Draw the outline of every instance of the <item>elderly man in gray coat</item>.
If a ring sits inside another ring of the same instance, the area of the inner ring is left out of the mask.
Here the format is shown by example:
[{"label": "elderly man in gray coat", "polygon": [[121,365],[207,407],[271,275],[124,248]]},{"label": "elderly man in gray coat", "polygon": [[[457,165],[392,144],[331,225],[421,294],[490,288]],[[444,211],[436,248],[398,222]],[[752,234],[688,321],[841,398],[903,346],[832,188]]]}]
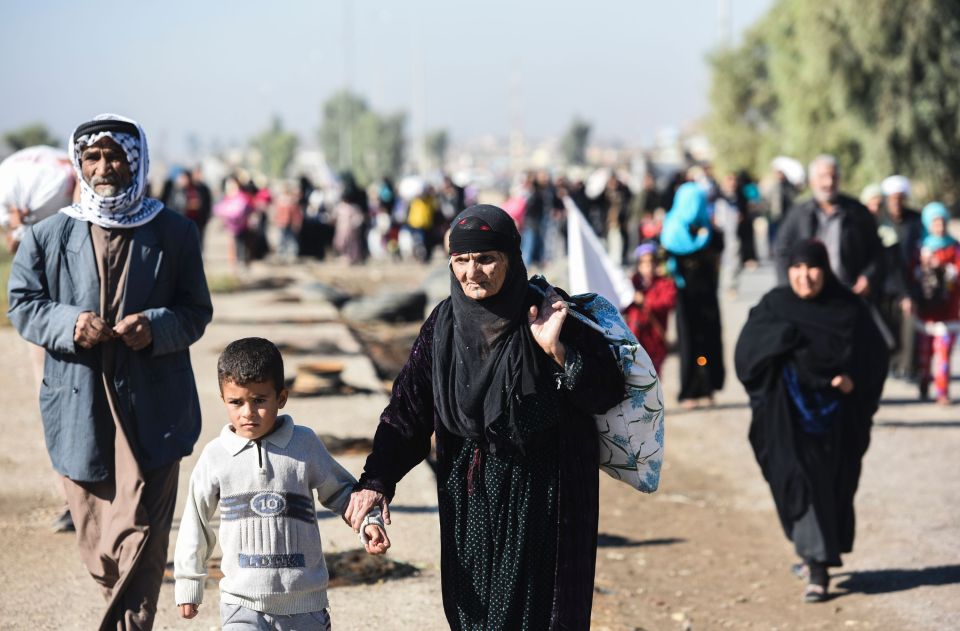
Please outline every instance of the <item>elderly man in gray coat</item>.
[{"label": "elderly man in gray coat", "polygon": [[145,196],[149,161],[146,137],[136,121],[107,113],[79,126],[70,137],[69,153],[81,187],[79,201],[27,229],[15,258],[9,284],[9,317],[23,338],[46,349],[46,356],[40,401],[46,444],[55,470],[63,476],[65,492],[75,521],[81,557],[108,601],[100,629],[151,629],[164,568],[176,493],[180,458],[190,454],[200,431],[200,409],[188,348],[202,335],[213,314],[203,267],[198,232],[193,223]]}]

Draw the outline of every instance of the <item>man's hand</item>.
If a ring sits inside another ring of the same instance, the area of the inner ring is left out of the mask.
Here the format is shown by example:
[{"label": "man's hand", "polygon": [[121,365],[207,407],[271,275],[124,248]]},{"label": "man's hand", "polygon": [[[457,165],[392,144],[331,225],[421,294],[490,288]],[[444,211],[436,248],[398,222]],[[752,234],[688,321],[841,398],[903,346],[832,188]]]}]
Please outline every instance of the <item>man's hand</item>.
[{"label": "man's hand", "polygon": [[368,524],[364,529],[364,533],[367,538],[365,546],[367,553],[374,555],[380,555],[385,553],[390,547],[390,541],[385,532],[378,524]]},{"label": "man's hand", "polygon": [[134,351],[138,351],[149,346],[152,342],[152,329],[148,318],[142,314],[132,314],[125,317],[113,328],[113,332],[122,339],[125,344]]},{"label": "man's hand", "polygon": [[185,603],[179,605],[180,613],[181,617],[185,619],[192,619],[197,615],[198,611],[198,605],[191,603]]},{"label": "man's hand", "polygon": [[352,493],[349,503],[343,515],[344,520],[355,532],[359,533],[363,521],[367,514],[373,506],[380,506],[382,513],[382,517],[386,526],[391,524],[389,508],[389,501],[381,493],[367,489],[362,489]]},{"label": "man's hand", "polygon": [[844,394],[850,394],[854,388],[854,383],[848,375],[844,374],[833,377],[831,382],[831,386],[839,390]]},{"label": "man's hand", "polygon": [[907,297],[902,299],[900,303],[901,310],[905,316],[911,315],[913,311],[913,303],[911,298]]},{"label": "man's hand", "polygon": [[23,225],[23,219],[28,213],[27,209],[22,209],[15,207],[11,207],[8,211],[8,221],[9,229],[13,230]]},{"label": "man's hand", "polygon": [[78,318],[75,327],[74,341],[82,347],[88,349],[92,348],[98,344],[114,338],[115,334],[107,322],[94,312],[82,312]]},{"label": "man's hand", "polygon": [[869,294],[870,290],[870,284],[868,279],[864,276],[859,276],[856,281],[850,290],[855,294],[861,296],[865,296]]}]

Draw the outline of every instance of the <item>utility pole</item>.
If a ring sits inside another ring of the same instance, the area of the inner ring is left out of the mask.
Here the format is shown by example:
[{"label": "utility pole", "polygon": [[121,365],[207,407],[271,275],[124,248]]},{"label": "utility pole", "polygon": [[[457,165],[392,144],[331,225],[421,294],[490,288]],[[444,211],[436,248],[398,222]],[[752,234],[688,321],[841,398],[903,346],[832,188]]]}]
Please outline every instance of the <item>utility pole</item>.
[{"label": "utility pole", "polygon": [[347,96],[344,100],[346,107],[346,120],[339,130],[340,150],[340,169],[350,169],[353,163],[352,158],[352,131],[354,114],[352,104],[353,46],[353,23],[352,0],[343,0],[342,4],[343,10],[343,29],[344,91]]},{"label": "utility pole", "polygon": [[412,86],[414,91],[413,104],[414,159],[417,172],[425,174],[429,167],[426,152],[426,137],[428,125],[427,114],[426,81],[426,66],[423,31],[423,24],[417,19],[414,28],[414,40],[415,44],[414,57],[414,75]]},{"label": "utility pole", "polygon": [[722,50],[728,48],[731,43],[731,0],[717,0],[717,26],[718,48]]},{"label": "utility pole", "polygon": [[522,77],[520,63],[515,63],[509,82],[509,124],[510,128],[509,135],[509,161],[511,170],[515,173],[526,167],[526,151],[523,127],[523,112],[524,108],[522,86]]}]

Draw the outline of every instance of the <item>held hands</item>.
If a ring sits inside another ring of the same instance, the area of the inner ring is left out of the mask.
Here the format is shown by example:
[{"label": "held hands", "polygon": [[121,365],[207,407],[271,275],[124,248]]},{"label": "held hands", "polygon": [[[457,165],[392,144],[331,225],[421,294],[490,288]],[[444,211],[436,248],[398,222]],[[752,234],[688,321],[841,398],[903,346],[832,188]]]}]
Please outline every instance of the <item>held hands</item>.
[{"label": "held hands", "polygon": [[531,306],[528,315],[528,322],[534,339],[547,355],[562,367],[565,362],[565,348],[560,339],[560,333],[568,312],[568,306],[554,290],[550,289],[539,309],[535,306]]},{"label": "held hands", "polygon": [[375,524],[368,524],[364,529],[364,534],[367,538],[365,544],[365,548],[368,554],[375,555],[382,555],[390,548],[391,544],[383,528]]},{"label": "held hands", "polygon": [[361,489],[352,493],[349,503],[343,515],[343,519],[355,532],[359,533],[363,521],[370,509],[375,506],[380,506],[382,513],[382,517],[386,525],[391,525],[389,506],[389,501],[381,493],[367,489]]},{"label": "held hands", "polygon": [[831,382],[831,386],[839,390],[844,394],[850,394],[854,389],[854,383],[848,375],[844,374],[833,377]]},{"label": "held hands", "polygon": [[185,603],[179,605],[180,613],[181,617],[185,619],[192,619],[197,615],[198,611],[198,605],[191,603]]}]

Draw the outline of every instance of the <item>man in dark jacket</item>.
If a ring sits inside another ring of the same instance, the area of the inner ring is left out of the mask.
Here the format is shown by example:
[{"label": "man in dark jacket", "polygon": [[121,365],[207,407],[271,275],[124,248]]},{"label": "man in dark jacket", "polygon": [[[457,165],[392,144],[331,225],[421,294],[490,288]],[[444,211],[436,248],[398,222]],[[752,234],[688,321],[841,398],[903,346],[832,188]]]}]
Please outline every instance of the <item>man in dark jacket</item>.
[{"label": "man in dark jacket", "polygon": [[774,247],[779,285],[786,285],[789,255],[795,244],[812,238],[822,241],[826,247],[833,272],[842,283],[858,295],[867,296],[878,286],[882,265],[880,256],[881,248],[876,221],[865,207],[852,197],[839,193],[839,168],[835,157],[821,154],[809,164],[809,182],[813,197],[795,205],[780,226]]},{"label": "man in dark jacket", "polygon": [[895,262],[897,269],[886,269],[886,277],[900,279],[900,309],[880,308],[888,319],[893,334],[900,339],[896,351],[891,360],[891,367],[895,376],[911,379],[915,376],[915,335],[913,316],[913,300],[915,291],[913,273],[919,261],[919,252],[924,233],[920,212],[907,206],[911,191],[909,179],[901,175],[892,175],[883,180],[881,187],[885,200],[885,221],[895,238],[898,255]]}]

